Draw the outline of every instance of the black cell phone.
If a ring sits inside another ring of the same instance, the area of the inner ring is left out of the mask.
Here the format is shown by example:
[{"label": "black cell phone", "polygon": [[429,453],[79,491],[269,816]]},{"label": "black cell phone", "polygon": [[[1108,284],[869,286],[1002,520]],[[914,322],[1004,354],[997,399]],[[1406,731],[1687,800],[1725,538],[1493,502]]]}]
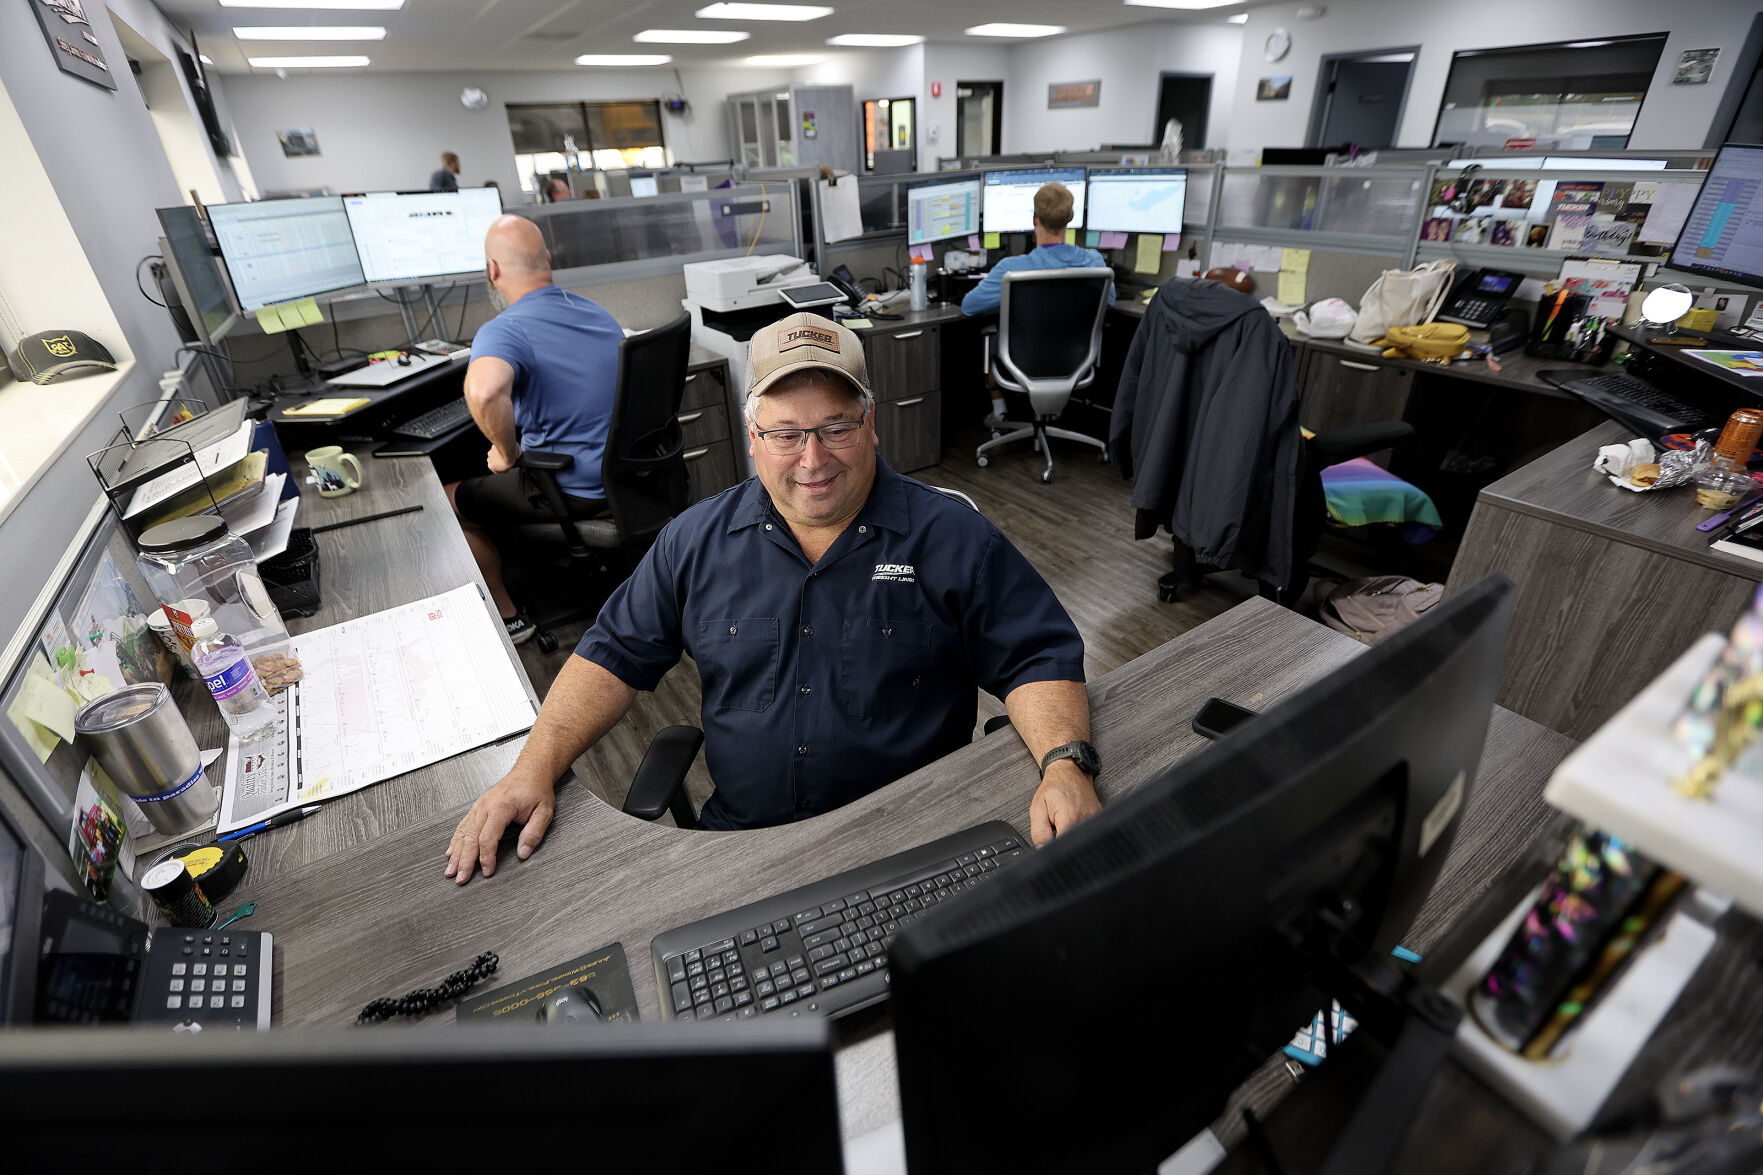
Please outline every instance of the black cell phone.
[{"label": "black cell phone", "polygon": [[1217,739],[1249,719],[1256,716],[1255,712],[1235,705],[1213,696],[1192,719],[1192,728],[1194,732],[1208,739]]}]

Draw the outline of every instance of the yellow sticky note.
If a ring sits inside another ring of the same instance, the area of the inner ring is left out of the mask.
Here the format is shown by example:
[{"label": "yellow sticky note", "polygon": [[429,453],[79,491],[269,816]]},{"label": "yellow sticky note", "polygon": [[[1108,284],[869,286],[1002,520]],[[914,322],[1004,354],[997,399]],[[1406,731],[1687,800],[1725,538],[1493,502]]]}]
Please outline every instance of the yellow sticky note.
[{"label": "yellow sticky note", "polygon": [[983,235],[983,244],[985,249],[997,249],[1001,247],[1000,237],[1000,233],[996,232],[988,232]]},{"label": "yellow sticky note", "polygon": [[1065,243],[1075,245],[1077,242],[1077,231],[1073,228],[1067,228],[1065,232]]},{"label": "yellow sticky note", "polygon": [[77,708],[69,695],[58,686],[45,660],[38,656],[33,656],[25,677],[7,714],[40,761],[46,761],[59,740],[71,742],[74,736],[74,715]]},{"label": "yellow sticky note", "polygon": [[323,316],[315,298],[308,297],[292,304],[289,308],[297,314],[299,325],[313,325],[323,322]]},{"label": "yellow sticky note", "polygon": [[1289,305],[1303,305],[1306,301],[1306,274],[1289,272],[1282,270],[1279,275],[1277,297],[1279,302]]},{"label": "yellow sticky note", "polygon": [[1160,268],[1162,257],[1162,234],[1142,234],[1137,236],[1137,250],[1134,268],[1135,273],[1156,273]]},{"label": "yellow sticky note", "polygon": [[265,333],[280,333],[288,329],[283,323],[279,307],[267,307],[258,309],[255,313],[260,327]]},{"label": "yellow sticky note", "polygon": [[1307,274],[1311,253],[1310,249],[1283,248],[1280,267],[1281,272],[1289,272],[1299,274]]},{"label": "yellow sticky note", "polygon": [[872,322],[866,318],[847,318],[840,320],[841,324],[852,329],[867,329],[872,327]]},{"label": "yellow sticky note", "polygon": [[366,397],[328,398],[311,401],[285,410],[283,415],[292,416],[340,416],[369,403],[370,399]]}]

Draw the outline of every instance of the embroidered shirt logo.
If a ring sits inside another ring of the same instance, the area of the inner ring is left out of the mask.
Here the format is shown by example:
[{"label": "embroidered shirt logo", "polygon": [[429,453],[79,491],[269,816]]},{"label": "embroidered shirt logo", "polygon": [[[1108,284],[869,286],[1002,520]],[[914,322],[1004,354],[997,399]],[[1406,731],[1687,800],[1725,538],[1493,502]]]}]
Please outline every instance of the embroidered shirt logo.
[{"label": "embroidered shirt logo", "polygon": [[908,583],[915,583],[915,566],[907,564],[889,564],[877,564],[871,581],[884,581]]}]

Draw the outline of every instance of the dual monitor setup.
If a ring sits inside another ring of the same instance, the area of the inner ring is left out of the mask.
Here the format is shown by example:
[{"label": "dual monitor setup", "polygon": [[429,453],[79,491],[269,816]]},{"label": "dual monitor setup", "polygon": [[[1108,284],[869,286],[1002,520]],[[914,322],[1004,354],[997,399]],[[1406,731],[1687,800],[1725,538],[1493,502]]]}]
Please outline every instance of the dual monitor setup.
[{"label": "dual monitor setup", "polygon": [[214,262],[207,231],[194,207],[159,209],[168,255],[182,281],[178,292],[206,340],[218,340],[232,315],[364,285],[418,282],[481,272],[484,266],[484,238],[491,223],[504,211],[495,188],[470,188],[451,192],[385,193],[309,197],[211,205],[205,210],[232,289]]},{"label": "dual monitor setup", "polygon": [[1047,183],[1058,182],[1071,190],[1074,211],[1069,228],[1140,233],[1176,234],[1182,231],[1186,192],[1186,172],[1178,168],[1086,169],[1080,166],[988,171],[976,177],[919,182],[906,190],[908,244],[921,245],[977,234],[1032,231],[1034,194]]},{"label": "dual monitor setup", "polygon": [[[1487,735],[1516,593],[1510,581],[1494,575],[1441,604],[1421,620],[1194,753],[1159,766],[1095,817],[900,931],[889,952],[892,1021],[907,1168],[916,1175],[969,1170],[1147,1172],[1214,1120],[1237,1087],[1334,996],[1361,1024],[1344,1050],[1382,1042],[1387,1070],[1404,1074],[1352,1108],[1328,1168],[1366,1173],[1387,1168],[1459,1017],[1390,959],[1439,876],[1471,794]],[[747,1021],[352,1031],[281,1031],[253,1040],[69,1029],[14,1035],[0,1051],[0,1129],[14,1158],[63,1153],[68,1141],[169,1144],[199,1136],[211,1150],[287,1140],[289,1105],[310,1105],[298,1124],[303,1146],[418,1163],[456,1158],[459,1082],[491,1099],[519,1090],[523,1147],[590,1144],[599,1162],[642,1161],[648,1170],[696,1170],[706,1154],[757,1131],[775,1170],[841,1170],[840,1128],[830,1040],[821,1017],[787,1009]],[[0,1006],[18,1011],[37,948],[25,926],[49,863],[18,837],[8,846],[0,810],[0,927],[15,933],[0,936]],[[305,943],[308,958],[342,944]],[[298,928],[282,926],[277,940],[296,943]],[[91,1094],[113,1093],[95,1113]],[[204,1095],[227,1090],[224,1108]]]}]

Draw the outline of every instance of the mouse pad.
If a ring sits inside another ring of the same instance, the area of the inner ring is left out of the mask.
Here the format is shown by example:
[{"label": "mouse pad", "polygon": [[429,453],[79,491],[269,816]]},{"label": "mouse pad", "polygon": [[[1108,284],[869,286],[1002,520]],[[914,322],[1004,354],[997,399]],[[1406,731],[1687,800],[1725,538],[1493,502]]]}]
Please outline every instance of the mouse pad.
[{"label": "mouse pad", "polygon": [[609,1024],[639,1021],[631,979],[623,946],[617,942],[492,990],[464,997],[458,1000],[456,1021],[475,1020],[514,1022],[534,1022],[543,1003],[568,987],[580,985],[592,993],[602,1010],[602,1019]]}]

